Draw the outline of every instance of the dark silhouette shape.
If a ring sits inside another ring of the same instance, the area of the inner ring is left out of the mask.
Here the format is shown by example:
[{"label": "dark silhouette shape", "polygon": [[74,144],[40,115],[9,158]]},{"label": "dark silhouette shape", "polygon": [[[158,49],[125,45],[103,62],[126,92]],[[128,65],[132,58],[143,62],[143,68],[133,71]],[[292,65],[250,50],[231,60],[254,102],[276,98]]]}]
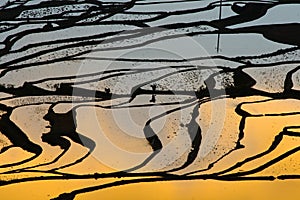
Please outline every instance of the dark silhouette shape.
[{"label": "dark silhouette shape", "polygon": [[43,28],[46,30],[50,30],[54,27],[53,24],[48,22]]},{"label": "dark silhouette shape", "polygon": [[5,147],[0,150],[0,153],[3,153],[11,148],[15,147],[19,147],[24,150],[31,153],[36,154],[32,157],[19,162],[2,165],[1,164],[0,168],[10,167],[23,164],[32,160],[39,156],[42,152],[42,148],[38,145],[32,142],[27,136],[15,123],[10,120],[10,117],[13,111],[13,108],[5,105],[4,104],[0,104],[0,108],[1,110],[7,112],[1,116],[0,121],[0,130],[2,134],[3,134],[11,141],[12,145],[10,146]]},{"label": "dark silhouette shape", "polygon": [[[156,98],[155,94],[152,94],[150,101],[150,102],[155,103],[156,102]],[[157,85],[156,87],[156,84],[151,84],[153,85],[150,85],[152,89],[153,93],[155,93]]]},{"label": "dark silhouette shape", "polygon": [[298,23],[295,23],[291,24],[283,24],[270,26],[265,28],[258,32],[262,33],[265,38],[275,42],[287,44],[292,45],[300,46],[300,37],[299,39],[300,31],[300,24]]},{"label": "dark silhouette shape", "polygon": [[157,91],[156,90],[157,85],[155,84],[151,84],[153,85],[150,85],[153,91]]},{"label": "dark silhouette shape", "polygon": [[237,2],[232,4],[231,8],[234,12],[238,14],[239,15],[232,16],[222,19],[214,20],[212,21],[213,25],[217,27],[222,29],[228,26],[234,25],[246,22],[252,21],[259,18],[263,17],[267,12],[268,10],[278,4],[273,3],[265,3],[261,2],[257,3],[239,3]]},{"label": "dark silhouette shape", "polygon": [[52,110],[56,104],[52,104],[49,108],[48,113],[44,117],[45,120],[49,121],[50,125],[50,132],[42,135],[42,140],[52,146],[59,146],[62,150],[66,151],[70,148],[71,144],[69,140],[64,137],[66,137],[70,139],[74,142],[88,148],[89,152],[81,158],[72,163],[62,166],[56,169],[62,169],[74,165],[83,161],[94,149],[96,145],[94,141],[87,137],[79,133],[77,133],[76,129],[77,125],[76,120],[76,110],[71,109],[71,110],[65,113],[56,113]]},{"label": "dark silhouette shape", "polygon": [[172,172],[180,170],[185,168],[192,164],[195,160],[196,159],[199,152],[202,139],[201,129],[199,125],[196,121],[197,118],[199,114],[199,105],[196,105],[194,109],[193,108],[192,118],[189,124],[187,125],[188,129],[188,133],[190,137],[191,141],[191,149],[187,157],[187,159],[185,163],[181,166],[168,171],[168,172]]},{"label": "dark silhouette shape", "polygon": [[105,92],[106,94],[110,94],[111,92],[110,93],[110,88],[105,88]]},{"label": "dark silhouette shape", "polygon": [[111,94],[109,89],[106,89],[105,92],[86,89],[73,87],[73,84],[63,83],[62,83],[57,87],[55,91],[47,90],[34,85],[34,84],[28,82],[24,82],[23,86],[17,87],[9,87],[2,85],[0,85],[0,91],[3,92],[10,94],[16,97],[29,96],[44,96],[53,95],[72,96],[93,97],[100,98],[104,100],[112,99],[111,98],[112,94]]},{"label": "dark silhouette shape", "polygon": [[150,98],[149,102],[154,103],[156,102],[156,98],[154,94],[152,94],[151,99]]},{"label": "dark silhouette shape", "polygon": [[255,33],[262,34],[262,36],[271,41],[279,43],[291,45],[300,47],[300,39],[298,36],[300,33],[300,23],[288,23],[286,24],[280,24],[260,25],[247,27],[231,29],[227,28],[218,30],[223,34],[238,34],[251,33]]},{"label": "dark silhouette shape", "polygon": [[148,120],[145,125],[144,130],[143,128],[144,134],[145,136],[152,148],[154,152],[156,151],[160,151],[163,147],[161,142],[159,138],[153,130],[150,125],[152,120]]},{"label": "dark silhouette shape", "polygon": [[[227,95],[228,93],[231,97],[246,96],[252,93],[252,88],[256,83],[256,81],[250,76],[246,73],[244,72],[242,68],[238,68],[234,70],[233,71],[233,77],[232,75],[233,81],[233,85],[226,88],[225,89]],[[230,69],[229,71],[231,71]]]}]

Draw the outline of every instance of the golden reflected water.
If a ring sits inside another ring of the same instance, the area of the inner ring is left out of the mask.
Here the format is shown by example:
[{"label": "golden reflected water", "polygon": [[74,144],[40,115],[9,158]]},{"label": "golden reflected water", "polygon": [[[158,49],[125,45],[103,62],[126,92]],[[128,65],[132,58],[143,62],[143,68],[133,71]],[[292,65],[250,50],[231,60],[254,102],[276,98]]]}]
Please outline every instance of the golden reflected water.
[{"label": "golden reflected water", "polygon": [[[295,100],[273,100],[269,101],[265,98],[259,97],[246,97],[243,98],[216,100],[213,106],[212,102],[201,105],[199,110],[201,114],[198,119],[202,129],[204,144],[193,164],[185,169],[174,173],[181,174],[192,172],[196,174],[208,174],[218,172],[228,168],[238,162],[267,150],[271,145],[277,135],[287,126],[296,126],[299,121],[299,115],[289,114],[282,116],[273,115],[281,113],[290,113],[299,108],[299,102]],[[145,183],[144,182],[119,186],[78,194],[75,199],[141,199],[213,199],[281,199],[285,198],[296,199],[297,191],[300,184],[299,180],[286,180],[276,179],[272,181],[245,180],[241,181],[202,180],[168,181]],[[133,178],[101,178],[96,180],[92,179],[72,180],[44,180],[7,185],[0,188],[0,196],[4,199],[44,199],[53,198],[63,193],[122,180],[129,180]],[[68,168],[61,170],[61,172],[69,173],[84,174],[111,172],[119,169],[113,167],[123,167],[122,163],[128,163],[130,157],[122,157],[115,152],[107,154],[110,159],[117,158],[121,165],[113,165],[116,163],[105,163],[108,158],[100,157],[96,151],[101,151],[101,147],[95,150],[96,154],[90,156],[83,162]],[[290,150],[299,146],[299,137],[284,135],[281,141],[273,151],[226,173],[229,174],[250,171],[259,167]],[[262,170],[249,175],[249,177],[291,175],[300,174],[300,154],[296,152]],[[242,117],[235,112],[236,105],[243,102],[241,109],[253,115],[246,118],[246,125],[244,129],[244,136],[240,142],[245,148],[237,149],[216,163],[213,168],[202,172],[196,171],[207,168],[209,164],[215,161],[223,154],[235,147],[239,132],[239,127]],[[134,153],[141,153],[143,159],[150,151],[144,151],[148,148],[144,139],[124,140],[125,144],[117,143],[113,135],[109,137],[121,149]],[[19,110],[18,118],[14,118],[21,128],[29,132],[32,140],[38,141],[39,128],[47,123],[41,120],[34,122],[34,126],[29,127],[25,123],[33,123],[26,118],[19,117],[21,113],[30,115],[27,109]],[[42,170],[46,170],[60,165],[86,153],[86,149],[77,144],[73,144],[66,157],[54,164],[37,168]],[[82,109],[78,113],[79,125],[78,131],[92,131],[100,133],[99,127],[93,127],[85,120],[90,108],[86,108],[84,113]],[[1,174],[1,180],[10,180],[27,177],[52,176],[53,174],[37,172],[36,173],[24,172],[23,173],[7,174]],[[5,153],[2,157],[1,162],[14,162],[30,155],[29,153],[21,154],[16,147]],[[43,161],[50,160],[60,151],[58,147],[51,147],[44,145],[44,149],[51,148],[52,154],[43,155],[45,157],[13,168],[11,170],[36,164]],[[106,128],[114,125],[102,123],[101,127],[107,135],[110,130],[119,136],[125,133],[120,130]],[[213,117],[212,110],[223,106],[227,107],[226,112],[218,118]],[[168,117],[166,126],[179,126],[179,124],[170,123],[178,113]],[[106,111],[96,110],[96,117],[102,118],[103,115],[110,115]],[[181,165],[184,160],[173,162],[174,167]],[[132,118],[137,117],[135,121],[143,119],[135,113]],[[172,130],[172,127],[160,129],[164,133],[168,130]],[[220,125],[220,135],[212,131],[217,129]],[[210,134],[215,134],[219,138],[214,137]],[[211,129],[214,123],[218,125]],[[34,120],[41,116],[29,119]],[[89,123],[94,119],[89,118]],[[99,139],[96,134],[94,139]],[[294,132],[299,131],[295,127]],[[144,144],[145,150],[141,148]],[[109,121],[113,121],[108,117]]]},{"label": "golden reflected water", "polygon": [[[299,180],[277,181],[268,182],[270,181],[230,182],[225,182],[205,180],[200,180],[198,181],[181,181],[137,184],[122,186],[89,193],[83,195],[79,195],[75,198],[80,200],[91,199],[97,199],[99,198],[115,200],[122,199],[145,199],[149,200],[154,199],[164,200],[205,199],[239,199],[244,199],[248,200],[257,199],[298,199],[298,191],[300,184]],[[0,190],[1,198],[6,199],[31,199],[36,200],[45,199],[49,199],[57,196],[57,193],[61,193],[83,187],[101,184],[105,181],[89,181],[81,180],[79,181],[43,181],[36,183],[25,183],[14,186],[10,186],[4,187]]]}]

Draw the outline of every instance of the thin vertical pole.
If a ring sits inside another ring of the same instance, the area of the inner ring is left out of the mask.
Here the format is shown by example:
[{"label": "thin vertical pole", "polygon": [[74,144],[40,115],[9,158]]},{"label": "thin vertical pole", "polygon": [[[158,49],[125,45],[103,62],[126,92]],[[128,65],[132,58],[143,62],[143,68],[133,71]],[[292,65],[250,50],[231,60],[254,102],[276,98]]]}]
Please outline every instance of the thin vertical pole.
[{"label": "thin vertical pole", "polygon": [[[220,47],[220,33],[219,31],[217,38],[217,53],[219,53]],[[220,0],[219,16],[219,20],[221,20],[222,14],[222,0]]]}]

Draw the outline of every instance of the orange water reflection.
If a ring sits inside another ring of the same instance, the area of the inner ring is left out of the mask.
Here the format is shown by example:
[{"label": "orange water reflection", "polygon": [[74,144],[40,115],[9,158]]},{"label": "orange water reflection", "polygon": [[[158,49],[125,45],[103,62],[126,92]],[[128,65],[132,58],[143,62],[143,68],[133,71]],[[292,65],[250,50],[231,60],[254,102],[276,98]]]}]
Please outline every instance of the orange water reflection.
[{"label": "orange water reflection", "polygon": [[[174,200],[189,199],[281,199],[286,198],[293,199],[297,199],[297,195],[300,184],[300,180],[281,180],[277,179],[273,181],[227,181],[205,180],[181,181],[170,181],[147,183],[139,183],[120,186],[79,194],[75,199],[96,199],[98,198],[107,199],[170,199]],[[258,101],[255,103],[244,104],[241,108],[254,116],[246,118],[246,125],[244,129],[244,138],[240,141],[246,148],[236,150],[220,161],[210,170],[201,173],[212,173],[225,169],[246,158],[262,152],[269,148],[277,135],[287,126],[294,126],[299,125],[300,115],[296,114],[292,114],[284,116],[267,116],[268,114],[289,113],[299,110],[299,102],[295,100],[287,100],[259,102],[267,98],[257,97],[249,97],[245,98],[240,98],[224,100],[226,105],[225,120],[222,125],[218,120],[214,118],[216,124],[225,126],[221,129],[221,137],[216,141],[214,151],[219,153],[233,147],[237,138],[233,136],[238,134],[239,123],[242,117],[234,112],[236,105],[242,102],[249,102]],[[62,193],[121,180],[125,180],[130,178],[108,178],[110,179],[67,180],[35,181],[9,185],[0,187],[0,193],[1,199],[48,199],[56,197]],[[258,167],[286,152],[294,148],[299,146],[300,137],[284,136],[282,140],[275,150],[264,156],[247,163],[240,167],[233,170],[227,173],[243,172],[249,171]],[[270,166],[265,169],[248,176],[274,176],[299,174],[300,170],[300,153],[295,153]],[[81,163],[75,166],[63,170],[61,172],[82,174],[100,172],[109,172],[114,170],[100,161],[91,156]],[[207,167],[210,161],[216,160],[219,155],[209,152],[204,158],[198,157],[191,167],[187,168],[185,172],[191,171]],[[203,135],[208,134],[206,126],[211,125],[211,111],[212,107],[209,103],[202,106],[200,109],[202,116],[200,124],[203,128]],[[48,176],[52,174],[42,173],[17,173],[8,175],[1,175],[1,180],[11,180],[26,177]],[[14,149],[1,156],[3,162],[9,162],[11,158],[17,159],[14,155],[18,150]],[[74,158],[79,154],[85,153],[85,149],[77,145],[73,145],[70,151],[74,153]],[[72,154],[66,158],[55,164],[58,165],[73,159]],[[33,133],[38,134],[38,131],[33,128]],[[38,141],[38,136],[36,135],[32,138]],[[129,158],[125,158],[119,162],[125,162]],[[29,127],[23,127],[27,132]],[[81,123],[82,132],[85,130]],[[297,127],[292,130],[298,132]],[[135,149],[133,145],[129,148]],[[29,111],[25,109],[27,115]],[[103,116],[101,112],[98,116]],[[38,128],[42,124],[37,124]],[[44,166],[44,170],[49,169]],[[60,150],[56,148],[56,152]]]}]

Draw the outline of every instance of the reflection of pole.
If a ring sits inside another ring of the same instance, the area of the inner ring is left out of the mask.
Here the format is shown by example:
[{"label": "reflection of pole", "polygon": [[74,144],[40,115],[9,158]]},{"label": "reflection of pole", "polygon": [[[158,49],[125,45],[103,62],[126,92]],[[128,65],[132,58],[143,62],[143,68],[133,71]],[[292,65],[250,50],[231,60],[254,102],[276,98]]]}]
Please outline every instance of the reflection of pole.
[{"label": "reflection of pole", "polygon": [[[217,42],[217,53],[219,53],[220,39],[220,32],[218,33]],[[221,20],[222,14],[222,0],[220,0],[220,4],[219,15],[219,20]]]}]

